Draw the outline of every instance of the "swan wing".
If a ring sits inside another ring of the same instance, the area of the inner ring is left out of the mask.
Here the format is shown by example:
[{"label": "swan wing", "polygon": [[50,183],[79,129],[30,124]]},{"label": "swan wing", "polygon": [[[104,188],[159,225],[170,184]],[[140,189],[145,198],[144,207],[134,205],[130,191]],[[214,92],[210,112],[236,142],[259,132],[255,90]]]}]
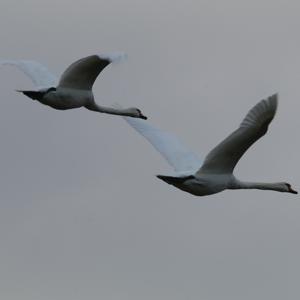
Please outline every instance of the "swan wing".
[{"label": "swan wing", "polygon": [[56,76],[51,73],[48,69],[48,68],[38,62],[29,60],[0,60],[0,65],[10,65],[15,66],[18,68],[28,76],[32,81],[36,87],[41,88],[53,87],[57,85],[57,80]]},{"label": "swan wing", "polygon": [[232,133],[212,150],[208,153],[202,166],[198,173],[232,173],[238,161],[251,145],[264,135],[267,131],[270,123],[274,117],[276,112],[278,102],[278,98],[277,94],[275,94],[266,99],[262,100],[251,109],[241,123],[239,128]]},{"label": "swan wing", "polygon": [[126,56],[123,54],[111,54],[109,55],[92,55],[78,60],[71,64],[63,73],[60,79],[59,83],[59,87],[79,89],[87,90],[91,90],[94,83],[96,79],[102,70],[111,63],[117,60],[120,60]]},{"label": "swan wing", "polygon": [[147,139],[152,145],[167,161],[174,169],[177,173],[183,173],[187,172],[192,174],[198,170],[202,163],[200,159],[192,152],[188,149],[180,142],[176,136],[170,133],[161,130],[151,125],[148,121],[144,121],[139,119],[128,117],[124,117],[128,124],[132,127],[139,133]]}]

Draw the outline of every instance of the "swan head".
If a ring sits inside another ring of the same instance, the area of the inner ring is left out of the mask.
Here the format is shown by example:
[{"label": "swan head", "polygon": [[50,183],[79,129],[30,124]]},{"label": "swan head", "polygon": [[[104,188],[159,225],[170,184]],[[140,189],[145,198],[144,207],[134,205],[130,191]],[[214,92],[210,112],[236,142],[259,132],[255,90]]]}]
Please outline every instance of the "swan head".
[{"label": "swan head", "polygon": [[143,120],[147,120],[147,117],[144,115],[143,114],[140,109],[133,107],[132,108],[128,108],[127,111],[128,111],[128,115],[131,117],[145,119]]},{"label": "swan head", "polygon": [[273,190],[281,192],[285,192],[290,193],[297,194],[299,193],[290,186],[292,185],[286,182],[277,182],[279,183],[275,183],[271,184]]},{"label": "swan head", "polygon": [[282,189],[283,192],[287,192],[295,194],[298,194],[298,192],[291,187],[291,184],[284,182],[286,183],[282,183],[283,187],[283,191]]}]

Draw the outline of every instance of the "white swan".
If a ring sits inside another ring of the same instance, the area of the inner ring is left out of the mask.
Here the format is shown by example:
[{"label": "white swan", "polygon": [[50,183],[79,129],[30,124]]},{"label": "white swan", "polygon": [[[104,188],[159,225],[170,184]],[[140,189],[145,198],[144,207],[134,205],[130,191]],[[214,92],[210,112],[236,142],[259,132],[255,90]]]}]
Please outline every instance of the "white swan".
[{"label": "white swan", "polygon": [[34,100],[37,100],[42,103],[56,109],[63,110],[82,107],[85,107],[90,110],[103,113],[133,117],[138,118],[147,119],[138,108],[118,109],[101,106],[96,103],[93,96],[92,87],[97,77],[104,68],[114,61],[121,59],[125,55],[119,54],[112,54],[110,55],[94,55],[83,58],[72,63],[62,74],[59,81],[46,67],[35,61],[19,60],[6,60],[0,61],[0,65],[12,65],[17,67],[30,77],[37,89],[35,90],[19,90],[25,95]]},{"label": "white swan", "polygon": [[251,189],[272,190],[282,192],[287,192],[297,194],[297,192],[291,188],[291,185],[285,182],[269,183],[243,182],[235,178],[233,171],[238,161],[251,145],[266,133],[269,125],[275,114],[277,107],[277,94],[261,101],[250,110],[238,128],[230,135],[213,149],[209,153],[206,157],[203,164],[197,156],[182,145],[174,135],[160,130],[152,126],[147,122],[141,120],[137,120],[125,117],[124,119],[137,131],[142,135],[156,148],[175,170],[176,174],[171,176],[161,175],[157,175],[158,178],[182,190],[197,196],[201,196],[208,195],[220,192],[226,189]]}]

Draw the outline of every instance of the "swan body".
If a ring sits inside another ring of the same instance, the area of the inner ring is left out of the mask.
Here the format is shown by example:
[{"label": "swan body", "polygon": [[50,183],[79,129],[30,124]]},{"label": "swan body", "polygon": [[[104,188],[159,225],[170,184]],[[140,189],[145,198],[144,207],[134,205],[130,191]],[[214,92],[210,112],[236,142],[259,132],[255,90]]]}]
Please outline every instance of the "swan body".
[{"label": "swan body", "polygon": [[59,80],[44,66],[37,62],[24,60],[10,60],[0,61],[0,65],[12,65],[17,67],[30,77],[36,87],[36,90],[19,90],[26,96],[43,104],[59,110],[64,110],[83,107],[93,111],[110,114],[134,117],[137,118],[147,119],[138,108],[117,109],[101,106],[95,102],[92,88],[95,81],[104,68],[114,61],[121,59],[125,55],[117,54],[112,55],[94,55],[83,58],[74,62],[64,71]]},{"label": "swan body", "polygon": [[297,191],[293,190],[290,184],[285,182],[270,183],[248,182],[240,181],[233,175],[233,171],[239,160],[249,147],[267,132],[268,127],[275,115],[278,101],[278,96],[275,94],[261,101],[250,110],[238,128],[213,149],[207,155],[203,163],[194,153],[190,151],[173,135],[158,129],[148,123],[141,120],[132,119],[125,117],[127,123],[142,135],[156,148],[175,170],[175,174],[169,175],[157,175],[158,178],[184,191],[197,196],[202,196],[214,194],[229,189],[251,189],[270,190],[297,194]]},{"label": "swan body", "polygon": [[206,174],[202,176],[197,176],[191,175],[183,177],[176,177],[160,175],[157,175],[158,178],[169,184],[173,185],[178,188],[182,190],[192,194],[196,196],[202,196],[214,194],[222,191],[228,189],[234,179],[233,175],[223,174]]}]

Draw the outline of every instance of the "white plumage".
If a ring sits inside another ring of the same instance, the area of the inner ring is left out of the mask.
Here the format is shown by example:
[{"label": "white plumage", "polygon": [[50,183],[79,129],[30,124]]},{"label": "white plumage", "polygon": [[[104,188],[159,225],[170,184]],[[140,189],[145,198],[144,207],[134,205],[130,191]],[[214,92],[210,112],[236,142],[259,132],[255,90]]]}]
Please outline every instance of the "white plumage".
[{"label": "white plumage", "polygon": [[199,168],[201,166],[202,162],[197,155],[192,152],[180,142],[176,136],[171,133],[161,130],[149,124],[149,122],[140,122],[140,120],[129,118],[124,118],[130,125],[150,142],[153,146],[168,162],[174,169],[176,173],[184,174],[196,172]]},{"label": "white plumage", "polygon": [[124,58],[125,54],[119,54],[115,53],[110,55],[93,55],[78,60],[73,63],[64,71],[59,80],[44,66],[37,62],[28,60],[4,60],[0,61],[0,65],[10,65],[15,66],[25,73],[26,75],[30,77],[36,87],[34,90],[22,90],[21,92],[30,98],[38,101],[53,108],[63,110],[81,107],[85,107],[90,110],[105,113],[147,119],[138,108],[116,109],[109,107],[100,106],[95,102],[92,90],[93,85],[96,79],[103,69],[112,62]]},{"label": "white plumage", "polygon": [[36,90],[53,87],[57,85],[58,84],[58,80],[56,76],[51,73],[46,66],[44,66],[38,62],[29,60],[0,60],[0,65],[8,65],[15,66],[21,70],[23,72],[31,79],[34,84],[36,88]]},{"label": "white plumage", "polygon": [[287,182],[269,183],[263,183],[245,182],[237,180],[233,174],[234,169],[239,160],[251,145],[267,132],[268,126],[274,117],[276,112],[278,101],[277,93],[268,98],[261,101],[250,110],[238,128],[213,149],[207,155],[202,165],[198,157],[179,142],[177,138],[171,134],[160,130],[154,127],[147,122],[140,120],[135,120],[125,117],[124,119],[137,131],[141,134],[158,150],[174,169],[177,175],[173,176],[158,175],[157,177],[168,183],[173,185],[180,189],[195,195],[200,196],[212,194],[220,192],[226,189],[252,189],[273,190],[282,192],[297,193]]}]

